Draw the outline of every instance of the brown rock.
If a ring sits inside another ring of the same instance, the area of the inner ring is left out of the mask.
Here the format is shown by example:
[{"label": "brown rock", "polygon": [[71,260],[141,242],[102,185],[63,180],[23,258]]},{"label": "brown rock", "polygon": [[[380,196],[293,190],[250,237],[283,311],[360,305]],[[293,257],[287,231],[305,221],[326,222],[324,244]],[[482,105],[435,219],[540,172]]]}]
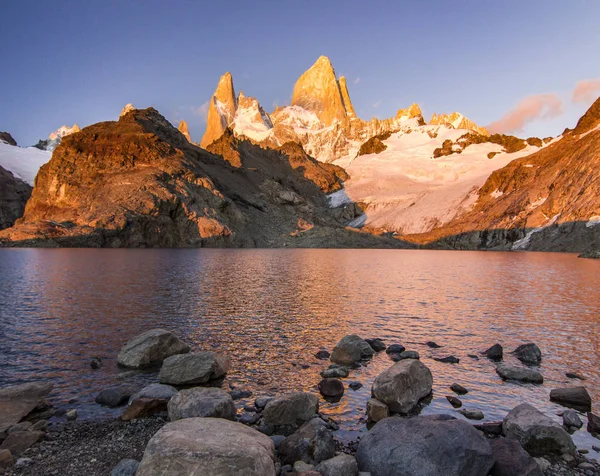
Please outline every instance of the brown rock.
[{"label": "brown rock", "polygon": [[379,421],[385,418],[389,417],[390,413],[389,408],[386,404],[374,398],[370,398],[367,402],[367,415],[370,421],[375,422]]},{"label": "brown rock", "polygon": [[138,418],[147,417],[162,412],[167,411],[167,407],[168,401],[162,401],[157,399],[143,398],[138,398],[133,401],[126,409],[120,417],[121,421],[129,421]]},{"label": "brown rock", "polygon": [[185,120],[181,120],[179,124],[178,129],[185,137],[189,142],[192,142],[191,139],[189,132],[187,123]]},{"label": "brown rock", "polygon": [[20,431],[11,433],[0,445],[0,450],[7,449],[14,455],[18,455],[25,450],[32,446],[44,437],[45,433],[41,431]]},{"label": "brown rock", "polygon": [[15,460],[10,450],[6,449],[0,449],[0,469],[4,469],[9,467],[13,465]]},{"label": "brown rock", "polygon": [[7,387],[0,389],[0,434],[4,433],[12,426],[16,424],[44,401],[45,397],[49,394],[53,387],[52,383],[37,382],[33,382]]},{"label": "brown rock", "polygon": [[318,385],[320,392],[323,396],[330,397],[341,397],[344,393],[344,386],[342,381],[336,378],[326,378],[322,379]]}]

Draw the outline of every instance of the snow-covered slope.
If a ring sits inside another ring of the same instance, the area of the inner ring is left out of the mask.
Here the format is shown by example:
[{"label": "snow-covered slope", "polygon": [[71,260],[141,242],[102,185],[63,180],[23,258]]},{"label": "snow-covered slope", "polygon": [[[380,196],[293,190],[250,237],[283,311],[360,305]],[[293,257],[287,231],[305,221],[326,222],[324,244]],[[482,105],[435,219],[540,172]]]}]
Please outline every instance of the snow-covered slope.
[{"label": "snow-covered slope", "polygon": [[[528,146],[519,152],[510,154],[504,153],[501,145],[490,143],[472,144],[459,153],[433,159],[433,151],[449,138],[454,142],[468,131],[440,126],[406,127],[403,131],[392,134],[389,139],[382,141],[387,147],[382,153],[364,155],[357,157],[348,156],[333,162],[346,169],[351,178],[345,185],[345,194],[353,201],[365,205],[366,219],[364,225],[392,230],[405,234],[426,232],[449,221],[463,211],[470,209],[477,199],[477,192],[492,172],[503,167],[513,160],[537,151],[538,147]],[[492,158],[487,158],[490,152],[498,153]]]},{"label": "snow-covered slope", "polygon": [[52,152],[38,149],[33,147],[24,148],[7,144],[0,141],[0,166],[11,172],[17,177],[23,180],[33,186],[34,180],[39,168],[50,160]]}]

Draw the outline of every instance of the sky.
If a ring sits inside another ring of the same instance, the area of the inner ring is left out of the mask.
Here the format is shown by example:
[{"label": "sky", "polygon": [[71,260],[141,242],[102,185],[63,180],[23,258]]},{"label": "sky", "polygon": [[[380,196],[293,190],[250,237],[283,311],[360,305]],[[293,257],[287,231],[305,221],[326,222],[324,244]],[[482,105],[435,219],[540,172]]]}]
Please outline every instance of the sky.
[{"label": "sky", "polygon": [[330,57],[337,74],[346,76],[351,99],[358,115],[364,119],[389,117],[416,101],[422,108],[426,121],[435,113],[460,112],[481,125],[523,136],[554,136],[573,125],[600,93],[600,28],[600,0],[477,0],[371,0],[229,1],[173,0],[3,0],[0,35],[0,131],[10,131],[20,145],[32,145],[63,124],[85,126],[104,120],[116,120],[122,107],[129,102],[139,108],[153,106],[175,125],[184,118],[188,123],[193,140],[199,141],[205,129],[206,106],[223,72],[231,71],[236,91],[256,98],[267,111],[289,103],[295,81],[321,54]]}]

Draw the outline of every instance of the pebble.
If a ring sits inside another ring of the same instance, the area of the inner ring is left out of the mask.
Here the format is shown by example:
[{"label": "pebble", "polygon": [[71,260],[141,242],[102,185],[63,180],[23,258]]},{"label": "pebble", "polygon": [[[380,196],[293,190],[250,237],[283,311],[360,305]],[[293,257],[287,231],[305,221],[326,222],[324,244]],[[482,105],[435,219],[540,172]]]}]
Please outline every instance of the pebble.
[{"label": "pebble", "polygon": [[66,418],[68,421],[72,421],[77,419],[78,414],[76,409],[70,409],[72,410],[68,410],[65,414]]},{"label": "pebble", "polygon": [[324,360],[328,359],[330,357],[330,353],[328,351],[324,350],[320,350],[314,354],[317,359]]},{"label": "pebble", "polygon": [[440,348],[443,346],[441,346],[436,343],[432,341],[428,341],[427,343],[426,341],[426,345],[431,348]]},{"label": "pebble", "polygon": [[314,469],[314,465],[309,464],[304,462],[305,461],[296,461],[293,466],[293,470],[300,473],[301,472],[311,471]]},{"label": "pebble", "polygon": [[229,394],[233,400],[238,400],[244,398],[248,398],[252,396],[252,392],[251,391],[241,390],[234,390],[230,392],[229,393]]},{"label": "pebble", "polygon": [[464,387],[461,385],[457,383],[453,383],[450,387],[451,390],[459,395],[463,395],[468,393],[468,390]]},{"label": "pebble", "polygon": [[565,453],[562,456],[562,458],[568,463],[574,461],[575,458],[571,454]]},{"label": "pebble", "polygon": [[573,379],[586,380],[586,378],[582,375],[578,373],[574,372],[568,372],[564,375],[566,375],[566,377]]},{"label": "pebble", "polygon": [[364,386],[363,385],[363,384],[357,381],[354,381],[349,383],[349,388],[353,390],[357,390]]}]

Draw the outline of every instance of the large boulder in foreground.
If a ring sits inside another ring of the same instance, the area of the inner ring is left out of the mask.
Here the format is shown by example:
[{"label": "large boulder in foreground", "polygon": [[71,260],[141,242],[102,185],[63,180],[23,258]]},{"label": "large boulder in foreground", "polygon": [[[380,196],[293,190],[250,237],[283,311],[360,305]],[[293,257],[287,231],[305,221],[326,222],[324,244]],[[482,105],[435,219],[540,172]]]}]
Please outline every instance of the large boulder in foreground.
[{"label": "large boulder in foreground", "polygon": [[148,368],[159,365],[167,358],[174,355],[186,353],[190,351],[190,347],[170,332],[163,329],[152,329],[133,338],[124,345],[118,355],[118,364],[124,367],[135,368]]},{"label": "large boulder in foreground", "polygon": [[356,335],[346,335],[336,345],[333,350],[331,357],[331,361],[343,365],[350,365],[358,362],[365,358],[373,356],[375,352],[368,342]]},{"label": "large boulder in foreground", "polygon": [[356,455],[360,471],[370,472],[372,476],[478,476],[487,475],[493,464],[492,451],[488,441],[470,424],[447,415],[428,415],[409,418],[390,417],[378,422],[360,441]]},{"label": "large boulder in foreground", "polygon": [[263,422],[268,425],[291,425],[305,422],[311,419],[318,412],[319,406],[319,400],[317,396],[309,393],[301,392],[286,394],[269,401],[263,412]]},{"label": "large boulder in foreground", "polygon": [[278,449],[278,455],[282,462],[286,464],[292,464],[297,461],[303,461],[310,464],[315,464],[327,459],[333,458],[335,454],[335,444],[332,432],[328,429],[327,424],[320,418],[316,417],[304,424],[301,428],[281,442]]},{"label": "large boulder in foreground", "polygon": [[224,476],[275,476],[274,443],[269,437],[242,424],[221,419],[211,418],[191,418],[168,423],[153,436],[146,447],[143,458],[135,476],[150,476],[161,475],[178,476],[199,475]]},{"label": "large boulder in foreground", "polygon": [[409,359],[399,361],[383,372],[375,379],[372,388],[372,393],[373,397],[387,405],[392,412],[406,414],[413,410],[420,400],[430,394],[432,390],[433,379],[430,369],[418,360]]},{"label": "large boulder in foreground", "polygon": [[508,413],[503,422],[503,432],[505,436],[517,439],[530,455],[537,457],[549,454],[561,454],[566,453],[573,454],[576,448],[569,434],[557,423],[550,418],[539,411],[530,404],[524,403],[514,408]]},{"label": "large boulder in foreground", "polygon": [[168,408],[169,419],[173,421],[181,419],[197,417],[208,417],[221,418],[231,420],[235,420],[236,412],[236,407],[230,395],[218,388],[209,388],[198,387],[189,389],[182,390],[170,399],[167,406]]},{"label": "large boulder in foreground", "polygon": [[193,385],[202,384],[215,379],[221,378],[226,374],[230,367],[230,358],[211,352],[200,352],[189,354],[177,355],[167,358],[164,362],[159,374],[160,383],[174,385]]},{"label": "large boulder in foreground", "polygon": [[0,389],[0,436],[12,426],[16,424],[39,405],[52,390],[54,384],[47,382],[32,382],[28,383],[5,387]]},{"label": "large boulder in foreground", "polygon": [[532,456],[525,451],[517,439],[510,438],[491,439],[490,442],[495,462],[489,476],[544,476],[539,466]]}]

